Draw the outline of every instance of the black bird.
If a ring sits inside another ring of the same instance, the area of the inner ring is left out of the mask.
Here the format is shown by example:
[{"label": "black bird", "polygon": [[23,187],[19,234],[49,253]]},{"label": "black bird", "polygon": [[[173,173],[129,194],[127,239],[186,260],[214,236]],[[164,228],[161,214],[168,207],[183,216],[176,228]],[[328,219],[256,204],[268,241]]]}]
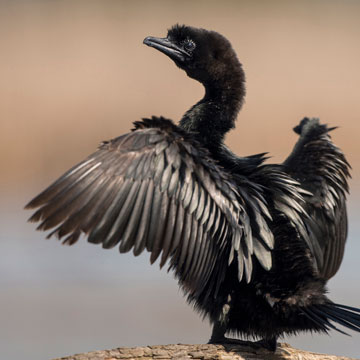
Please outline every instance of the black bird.
[{"label": "black bird", "polygon": [[83,233],[90,242],[109,248],[119,245],[120,252],[133,251],[137,256],[145,249],[150,252],[151,264],[160,256],[160,268],[166,264],[173,270],[189,302],[214,325],[210,342],[233,342],[225,337],[226,332],[250,338],[260,338],[260,344],[275,352],[278,336],[304,331],[327,332],[338,324],[360,332],[360,310],[331,302],[326,296],[326,280],[335,273],[341,262],[346,235],[345,196],[349,166],[342,153],[331,141],[328,135],[329,129],[314,119],[304,119],[296,129],[301,136],[290,157],[281,165],[264,165],[265,154],[243,157],[236,157],[223,143],[225,134],[233,127],[245,95],[245,77],[240,63],[228,40],[214,31],[176,25],[169,30],[166,38],[147,37],[143,42],[167,55],[192,78],[205,86],[205,96],[184,114],[179,126],[161,116],[136,122],[132,132],[102,143],[97,151],[67,172],[28,204],[26,208],[38,208],[29,221],[41,221],[38,230],[54,229],[47,237],[55,235],[66,244],[74,244]]}]

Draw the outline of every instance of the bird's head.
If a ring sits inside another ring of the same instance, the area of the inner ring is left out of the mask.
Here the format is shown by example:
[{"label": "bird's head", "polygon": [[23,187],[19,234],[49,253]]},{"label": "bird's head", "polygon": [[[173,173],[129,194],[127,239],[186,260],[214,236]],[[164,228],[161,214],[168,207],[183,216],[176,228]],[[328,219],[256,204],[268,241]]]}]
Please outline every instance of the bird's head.
[{"label": "bird's head", "polygon": [[229,41],[223,36],[217,32],[183,25],[176,25],[169,29],[166,38],[146,37],[143,42],[147,45],[156,49],[163,53],[172,59],[178,67],[186,71],[189,77],[193,78],[205,84],[217,81],[227,75],[234,71],[241,66],[233,49]]}]

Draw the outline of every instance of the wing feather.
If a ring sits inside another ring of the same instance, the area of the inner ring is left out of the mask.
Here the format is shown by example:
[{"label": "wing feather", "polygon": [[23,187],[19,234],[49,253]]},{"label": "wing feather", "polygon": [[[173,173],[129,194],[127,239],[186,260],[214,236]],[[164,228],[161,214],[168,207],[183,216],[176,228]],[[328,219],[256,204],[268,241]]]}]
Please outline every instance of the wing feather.
[{"label": "wing feather", "polygon": [[139,223],[139,228],[136,236],[134,240],[134,249],[133,251],[135,256],[140,255],[146,246],[146,242],[147,236],[149,229],[151,214],[151,205],[153,201],[154,187],[154,183],[150,179],[147,185],[145,201],[143,207],[143,209]]},{"label": "wing feather", "polygon": [[[143,209],[145,201],[147,190],[149,183],[148,181],[142,181],[138,190],[136,200],[130,215],[130,218],[126,226],[126,228],[121,237],[120,243],[120,247],[119,249],[122,254],[129,251],[133,248],[135,239],[140,226],[141,214],[143,213],[144,209]],[[112,226],[116,226],[115,224]]]}]

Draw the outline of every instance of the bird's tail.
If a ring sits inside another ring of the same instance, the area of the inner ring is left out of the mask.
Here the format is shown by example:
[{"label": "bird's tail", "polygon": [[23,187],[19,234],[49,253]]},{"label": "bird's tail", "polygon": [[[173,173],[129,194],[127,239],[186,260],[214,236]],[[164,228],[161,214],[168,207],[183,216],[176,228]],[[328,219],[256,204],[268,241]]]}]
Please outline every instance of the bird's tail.
[{"label": "bird's tail", "polygon": [[315,304],[305,308],[303,308],[304,315],[315,324],[323,330],[327,332],[331,329],[338,331],[346,335],[350,335],[345,332],[334,325],[334,323],[339,324],[346,328],[359,332],[360,332],[360,309],[358,308],[333,303],[329,301],[323,304]]}]

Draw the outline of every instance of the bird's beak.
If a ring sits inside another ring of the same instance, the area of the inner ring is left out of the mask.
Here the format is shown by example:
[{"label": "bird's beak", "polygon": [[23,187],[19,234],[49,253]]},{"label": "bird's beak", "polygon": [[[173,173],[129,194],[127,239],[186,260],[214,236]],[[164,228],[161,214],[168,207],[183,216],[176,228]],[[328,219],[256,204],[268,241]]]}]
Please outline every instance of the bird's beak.
[{"label": "bird's beak", "polygon": [[165,54],[175,61],[178,61],[183,62],[187,59],[191,57],[191,55],[183,49],[178,46],[172,42],[167,38],[159,38],[148,36],[143,41],[143,43],[147,45],[156,49]]}]

